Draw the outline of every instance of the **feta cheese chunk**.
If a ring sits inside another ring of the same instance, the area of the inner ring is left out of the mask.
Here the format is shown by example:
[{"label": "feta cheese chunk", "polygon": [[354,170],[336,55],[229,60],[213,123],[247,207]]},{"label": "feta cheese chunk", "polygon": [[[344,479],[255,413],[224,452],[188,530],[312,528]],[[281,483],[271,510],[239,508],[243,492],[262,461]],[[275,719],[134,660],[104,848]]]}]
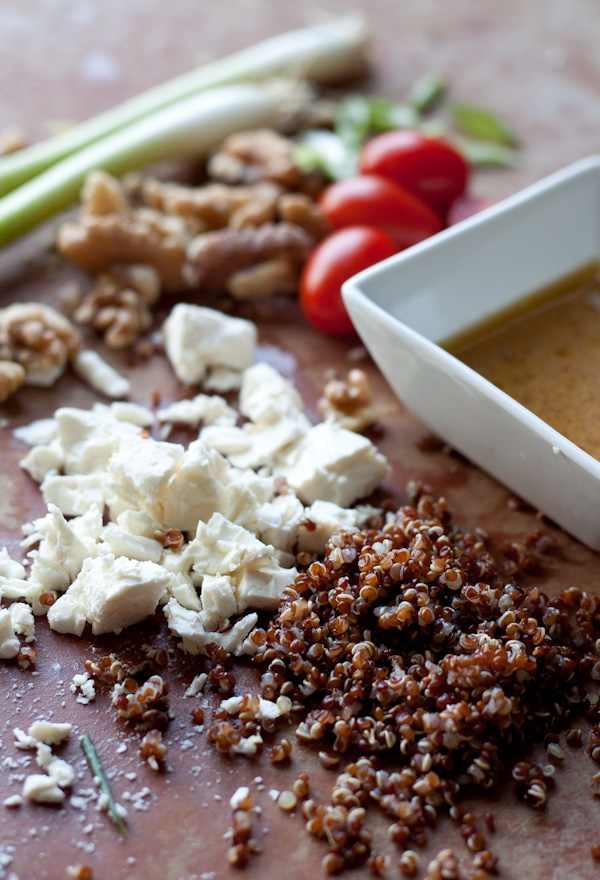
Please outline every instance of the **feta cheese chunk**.
[{"label": "feta cheese chunk", "polygon": [[38,719],[30,725],[28,732],[29,737],[33,740],[35,748],[39,742],[50,746],[59,744],[69,737],[73,726],[68,722],[52,722],[45,719]]},{"label": "feta cheese chunk", "polygon": [[202,382],[211,367],[221,367],[242,370],[250,366],[254,361],[257,337],[256,327],[252,322],[227,316],[215,310],[191,304],[179,303],[174,307],[163,326],[166,354],[178,379],[189,386]]},{"label": "feta cheese chunk", "polygon": [[[234,588],[238,614],[249,608],[274,610],[285,587],[294,582],[298,571],[294,568],[286,569],[281,567],[276,558],[273,546],[264,544],[249,531],[229,521],[221,513],[215,513],[207,523],[199,523],[195,539],[189,547],[194,559],[193,568],[198,574],[229,577]],[[214,582],[209,581],[209,589],[214,589]],[[223,581],[223,595],[226,587]],[[203,603],[204,586],[201,596]],[[229,607],[229,601],[223,607]]]},{"label": "feta cheese chunk", "polygon": [[32,559],[31,575],[28,583],[30,587],[35,584],[46,591],[63,591],[69,586],[78,574],[84,562],[90,554],[90,550],[81,540],[69,525],[58,508],[54,504],[49,504],[47,514],[33,522],[34,531],[33,535],[40,540],[39,548],[29,552],[28,556]]},{"label": "feta cheese chunk", "polygon": [[23,796],[32,801],[38,803],[46,803],[59,804],[63,802],[65,798],[65,793],[53,778],[45,774],[32,774],[26,777],[23,787]]},{"label": "feta cheese chunk", "polygon": [[35,640],[35,623],[33,614],[29,605],[22,602],[15,602],[9,606],[9,611],[13,629],[16,634],[24,635],[26,643]]},{"label": "feta cheese chunk", "polygon": [[44,478],[40,488],[46,504],[55,504],[65,516],[75,516],[85,514],[90,508],[94,507],[103,512],[105,504],[105,480],[101,474],[67,475],[47,474]]},{"label": "feta cheese chunk", "polygon": [[128,396],[131,390],[131,383],[109,364],[96,352],[92,350],[82,350],[72,359],[72,365],[76,372],[91,388],[108,397],[116,399]]},{"label": "feta cheese chunk", "polygon": [[15,632],[9,609],[3,607],[0,611],[0,659],[11,659],[17,656],[19,652],[20,644]]},{"label": "feta cheese chunk", "polygon": [[224,632],[214,632],[206,627],[207,622],[204,612],[199,612],[184,608],[174,598],[169,600],[164,610],[169,627],[173,633],[182,639],[180,646],[186,653],[195,654],[206,653],[206,644],[216,643],[227,651],[237,656],[243,653],[251,652],[246,640],[249,634],[256,625],[258,618],[257,613],[250,613],[239,619],[231,628]]},{"label": "feta cheese chunk", "polygon": [[332,502],[347,508],[353,501],[371,493],[390,470],[386,459],[367,438],[330,423],[322,423],[313,427],[290,453],[285,462],[275,467],[274,473],[285,477],[289,485],[305,504],[311,504],[319,499]]},{"label": "feta cheese chunk", "polygon": [[169,422],[179,424],[185,424],[191,427],[197,427],[202,423],[206,425],[235,425],[238,417],[237,412],[227,404],[225,400],[217,395],[200,394],[193,398],[177,401],[166,407],[157,411],[157,417],[160,422]]},{"label": "feta cheese chunk", "polygon": [[49,608],[48,617],[50,626],[57,631],[81,636],[86,622],[91,623],[94,635],[111,632],[119,633],[125,628],[140,621],[153,614],[161,596],[173,576],[162,567],[152,562],[143,562],[107,554],[86,560],[79,575],[66,592]]},{"label": "feta cheese chunk", "polygon": [[239,400],[240,412],[256,424],[263,425],[273,424],[283,417],[298,419],[308,427],[310,424],[304,414],[304,408],[302,400],[298,392],[289,381],[284,378],[277,370],[265,363],[257,363],[245,370]]},{"label": "feta cheese chunk", "polygon": [[300,550],[316,553],[323,553],[327,542],[332,534],[343,529],[355,528],[366,518],[365,514],[355,509],[344,508],[332,502],[318,500],[305,509],[305,521],[311,522],[313,529],[301,523],[298,532],[298,546]]},{"label": "feta cheese chunk", "polygon": [[42,418],[15,429],[13,433],[16,438],[30,447],[48,444],[57,437],[57,427],[55,418]]}]

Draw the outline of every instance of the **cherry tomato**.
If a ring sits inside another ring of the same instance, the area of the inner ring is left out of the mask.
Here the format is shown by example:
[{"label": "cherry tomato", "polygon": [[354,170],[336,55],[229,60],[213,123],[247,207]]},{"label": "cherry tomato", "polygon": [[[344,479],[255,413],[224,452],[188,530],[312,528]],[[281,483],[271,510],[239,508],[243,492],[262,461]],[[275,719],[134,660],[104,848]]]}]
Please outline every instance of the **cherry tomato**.
[{"label": "cherry tomato", "polygon": [[319,202],[321,210],[334,229],[360,224],[364,224],[381,229],[395,241],[399,250],[406,248],[443,229],[439,217],[429,206],[409,192],[388,179],[377,175],[367,174],[338,181],[325,190]]},{"label": "cherry tomato", "polygon": [[416,131],[400,130],[385,133],[375,137],[365,145],[361,153],[359,165],[361,174],[377,174],[387,178],[419,197],[444,217],[453,201],[465,192],[469,169],[467,163],[455,149],[443,140],[430,138]]},{"label": "cherry tomato", "polygon": [[332,335],[343,336],[352,334],[354,329],[343,303],[341,295],[341,284],[356,273],[396,253],[398,248],[395,242],[381,230],[363,225],[357,225],[334,231],[321,242],[312,254],[305,267],[300,281],[300,302],[306,318],[317,329]]}]

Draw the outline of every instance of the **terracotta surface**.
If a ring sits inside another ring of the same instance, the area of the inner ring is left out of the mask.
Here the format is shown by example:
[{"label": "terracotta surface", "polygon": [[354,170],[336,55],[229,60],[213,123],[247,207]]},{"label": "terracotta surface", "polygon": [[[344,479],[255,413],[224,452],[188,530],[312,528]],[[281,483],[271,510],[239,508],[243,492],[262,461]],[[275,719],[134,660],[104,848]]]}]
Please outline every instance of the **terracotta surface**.
[{"label": "terracotta surface", "polygon": [[[78,704],[68,685],[91,651],[85,639],[55,636],[37,622],[38,677],[5,662],[0,665],[0,800],[20,790],[18,776],[34,768],[10,765],[27,754],[14,749],[13,726],[25,728],[40,715],[74,722],[74,735],[60,754],[77,765],[76,793],[93,785],[76,737],[89,730],[107,767],[114,771],[113,787],[118,800],[148,785],[147,811],[130,810],[130,832],[125,841],[101,813],[27,805],[15,812],[0,807],[0,852],[13,857],[0,876],[32,880],[64,878],[67,865],[90,864],[97,880],[193,880],[220,880],[235,873],[226,867],[224,833],[230,821],[229,798],[238,785],[249,783],[263,812],[254,822],[265,852],[251,860],[246,874],[263,878],[320,876],[324,847],[306,837],[300,817],[283,815],[268,795],[269,788],[287,789],[299,771],[308,770],[316,796],[327,792],[333,781],[310,750],[295,747],[292,766],[277,771],[266,761],[221,760],[191,723],[193,700],[183,698],[184,690],[205,661],[172,652],[165,676],[171,684],[174,718],[167,733],[170,772],[157,776],[140,763],[137,736],[115,722],[105,693],[89,706]],[[452,2],[365,1],[355,4],[368,14],[373,32],[373,72],[364,88],[401,98],[418,75],[434,68],[447,76],[457,99],[494,106],[520,135],[523,145],[520,169],[477,175],[473,191],[495,199],[596,149],[600,101],[599,11],[595,0]],[[233,0],[216,7],[193,0],[103,0],[102,4],[87,0],[0,2],[0,128],[16,122],[34,137],[44,135],[53,119],[80,119],[200,61],[346,6],[341,0],[286,8],[275,0]],[[594,880],[600,870],[590,857],[590,847],[600,842],[598,801],[591,799],[590,780],[595,768],[583,751],[568,752],[546,811],[536,813],[516,802],[510,779],[486,799],[472,802],[496,815],[497,830],[489,842],[501,858],[501,877],[517,880]],[[407,479],[422,479],[448,498],[456,520],[469,527],[484,526],[494,542],[505,536],[522,536],[539,524],[532,514],[509,509],[507,490],[454,455],[420,453],[414,444],[425,432],[400,405],[377,441],[395,465],[384,489],[401,499]],[[67,376],[52,392],[32,391],[17,396],[0,414],[11,423],[0,431],[1,465],[0,529],[10,551],[17,556],[21,523],[44,510],[36,488],[17,467],[24,448],[11,436],[14,426],[51,413],[60,402],[89,407],[94,395]],[[311,410],[327,369],[348,367],[348,345],[322,339],[304,325],[291,305],[276,304],[271,317],[260,319],[261,355],[295,378]],[[52,302],[60,285],[74,271],[48,268],[44,246],[51,234],[46,229],[2,254],[0,261],[1,304],[40,296]],[[558,547],[538,581],[551,593],[566,585],[595,586],[600,572],[598,557],[558,531]],[[134,401],[149,405],[155,388],[167,399],[183,395],[164,360],[157,356],[149,366],[130,366],[124,354],[112,359],[134,379]],[[114,649],[137,662],[144,658],[143,642],[174,646],[157,621],[128,630],[121,638],[105,637],[94,640],[100,654]],[[424,853],[419,876],[426,874],[427,856],[454,842],[460,855],[467,854],[453,826],[442,819]],[[255,671],[241,666],[238,693],[257,688]],[[395,854],[385,839],[385,826],[372,817],[380,850]],[[372,375],[377,399],[390,399],[382,379]],[[215,706],[219,697],[209,692],[198,699]],[[258,791],[252,779],[262,775],[267,789]]]}]

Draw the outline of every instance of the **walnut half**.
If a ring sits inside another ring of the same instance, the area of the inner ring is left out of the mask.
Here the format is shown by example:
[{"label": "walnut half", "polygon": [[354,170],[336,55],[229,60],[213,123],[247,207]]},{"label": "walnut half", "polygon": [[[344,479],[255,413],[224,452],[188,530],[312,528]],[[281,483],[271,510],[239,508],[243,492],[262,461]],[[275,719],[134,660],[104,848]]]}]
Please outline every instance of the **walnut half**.
[{"label": "walnut half", "polygon": [[[301,227],[283,222],[279,223],[266,223],[258,227],[247,227],[240,229],[227,228],[197,236],[188,247],[185,271],[186,278],[190,284],[212,290],[228,290],[233,293],[229,285],[230,279],[243,271],[254,269],[265,263],[285,262],[296,279],[301,267],[316,243],[315,239]],[[245,298],[256,298],[246,293]]]},{"label": "walnut half", "polygon": [[0,310],[0,360],[16,362],[25,372],[25,383],[45,387],[52,385],[64,370],[69,359],[77,353],[80,343],[79,335],[69,320],[46,304],[32,302],[30,303],[15,303]]},{"label": "walnut half", "polygon": [[0,360],[0,403],[4,402],[19,388],[25,383],[25,370],[21,365],[11,361]]}]

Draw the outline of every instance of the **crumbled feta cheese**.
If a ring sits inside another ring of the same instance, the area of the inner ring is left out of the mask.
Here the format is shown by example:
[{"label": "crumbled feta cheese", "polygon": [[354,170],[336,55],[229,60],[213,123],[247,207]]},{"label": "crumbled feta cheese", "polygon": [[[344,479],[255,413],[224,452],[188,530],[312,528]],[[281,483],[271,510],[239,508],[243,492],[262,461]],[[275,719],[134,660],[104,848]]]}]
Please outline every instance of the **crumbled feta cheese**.
[{"label": "crumbled feta cheese", "polygon": [[248,757],[254,757],[263,743],[262,736],[258,733],[242,739],[237,743],[233,744],[230,749],[229,754],[239,754]]},{"label": "crumbled feta cheese", "polygon": [[37,742],[41,742],[50,745],[58,745],[69,737],[72,727],[71,723],[65,722],[53,722],[43,719],[39,719],[30,726],[28,732]]},{"label": "crumbled feta cheese", "polygon": [[322,553],[328,540],[332,534],[343,529],[349,529],[357,527],[366,517],[355,509],[343,508],[333,502],[318,500],[305,509],[305,520],[312,524],[312,529],[307,525],[301,525],[298,531],[298,546],[300,550],[316,553]]},{"label": "crumbled feta cheese", "polygon": [[27,734],[18,728],[13,729],[13,732],[17,741],[17,748],[36,748],[39,742],[48,745],[57,745],[64,741],[69,736],[73,726],[69,722],[60,723],[39,719],[30,726]]},{"label": "crumbled feta cheese", "polygon": [[[295,580],[297,573],[295,568],[283,569],[276,560],[274,549],[271,545],[265,545],[249,531],[229,521],[221,513],[214,513],[208,523],[199,523],[195,539],[189,547],[194,556],[193,570],[203,575],[227,576],[233,580],[238,614],[250,607],[269,610],[276,608],[283,589]],[[227,596],[227,590],[223,585],[223,595]]]},{"label": "crumbled feta cheese", "polygon": [[75,371],[91,388],[108,397],[117,399],[128,396],[131,390],[131,383],[109,364],[96,352],[92,350],[84,350],[77,353],[72,360],[72,364]]},{"label": "crumbled feta cheese", "polygon": [[105,492],[104,479],[101,474],[67,475],[48,474],[44,477],[40,488],[45,501],[48,505],[53,503],[66,516],[75,516],[85,514],[92,506],[103,512],[105,504]]},{"label": "crumbled feta cheese", "polygon": [[179,380],[189,385],[201,383],[210,368],[225,367],[236,370],[242,370],[250,366],[254,360],[257,337],[256,325],[243,319],[229,317],[218,311],[191,304],[179,303],[174,307],[163,326],[166,354]]},{"label": "crumbled feta cheese", "polygon": [[96,695],[94,679],[87,672],[74,674],[70,688],[73,693],[80,692],[77,697],[77,702],[84,704],[88,704],[94,700]]},{"label": "crumbled feta cheese", "polygon": [[367,438],[333,424],[322,423],[313,427],[291,451],[286,462],[275,467],[274,473],[285,477],[289,485],[304,503],[311,504],[319,499],[333,502],[346,508],[355,500],[369,494],[389,472],[390,468],[385,458]]},{"label": "crumbled feta cheese", "polygon": [[201,394],[191,399],[186,399],[175,402],[169,406],[157,411],[157,417],[160,422],[169,422],[188,425],[192,427],[197,427],[202,423],[206,425],[234,425],[238,417],[237,412],[227,404],[224,399],[216,395],[210,395]]},{"label": "crumbled feta cheese", "polygon": [[108,552],[117,557],[124,556],[141,561],[159,562],[163,553],[164,548],[160,542],[152,538],[132,534],[119,528],[116,523],[109,523],[101,532],[100,552]]},{"label": "crumbled feta cheese", "polygon": [[267,502],[260,506],[257,512],[258,533],[261,540],[268,544],[272,544],[276,548],[287,552],[291,551],[294,546],[298,536],[300,524],[307,518],[308,514],[302,504],[294,494],[289,493],[277,496],[271,502]]},{"label": "crumbled feta cheese", "polygon": [[212,368],[203,383],[206,390],[214,392],[218,394],[224,394],[239,389],[243,380],[243,371],[234,369],[227,367],[218,366]]},{"label": "crumbled feta cheese", "polygon": [[34,446],[20,462],[20,466],[37,482],[42,482],[46,476],[57,473],[64,465],[64,454],[61,445],[57,440],[54,440],[47,445]]},{"label": "crumbled feta cheese", "polygon": [[110,413],[116,420],[132,424],[142,428],[148,428],[152,426],[155,420],[152,411],[145,407],[131,402],[115,401],[110,406]]},{"label": "crumbled feta cheese", "polygon": [[11,659],[17,656],[20,646],[19,641],[14,630],[12,619],[9,609],[3,608],[0,611],[0,659]]},{"label": "crumbled feta cheese", "polygon": [[26,643],[35,640],[35,626],[34,617],[30,607],[26,604],[22,602],[15,602],[8,608],[14,632],[18,635],[24,635]]},{"label": "crumbled feta cheese", "polygon": [[24,579],[26,576],[26,572],[24,566],[11,558],[6,547],[0,548],[0,578],[15,579]]},{"label": "crumbled feta cheese", "polygon": [[311,425],[306,418],[302,400],[296,389],[277,370],[265,363],[257,363],[245,370],[239,400],[240,412],[257,425],[271,425],[285,417],[296,419],[306,424],[307,429]]},{"label": "crumbled feta cheese", "polygon": [[180,646],[186,652],[192,654],[205,653],[206,645],[212,642],[221,646],[230,653],[237,655],[251,652],[251,647],[245,644],[246,637],[256,625],[258,618],[257,613],[250,613],[241,618],[228,630],[224,632],[215,632],[206,629],[204,612],[199,612],[184,608],[174,598],[169,600],[164,610],[169,627],[174,634],[182,639]]},{"label": "crumbled feta cheese", "polygon": [[16,794],[6,798],[3,802],[3,804],[5,807],[14,809],[22,806],[23,800],[21,796]]},{"label": "crumbled feta cheese", "polygon": [[33,522],[36,538],[39,536],[40,546],[27,554],[32,560],[31,572],[29,586],[34,584],[47,591],[53,590],[64,591],[78,574],[90,551],[69,525],[56,505],[49,503],[47,514]]},{"label": "crumbled feta cheese", "polygon": [[81,572],[66,592],[48,610],[48,620],[51,627],[60,632],[81,635],[86,622],[91,623],[94,635],[110,632],[119,633],[125,628],[144,619],[154,613],[160,598],[172,577],[163,567],[151,562],[143,562],[107,554],[85,560]]},{"label": "crumbled feta cheese", "polygon": [[[268,700],[259,697],[259,705],[256,713],[256,717],[261,720],[276,720],[286,714],[283,710],[284,703],[280,709],[278,703]],[[243,697],[235,696],[221,701],[220,708],[225,710],[228,714],[237,715],[241,708]]]},{"label": "crumbled feta cheese", "polygon": [[63,802],[65,797],[65,793],[58,785],[54,779],[48,775],[42,774],[33,774],[26,777],[23,787],[23,796],[34,802],[41,803],[51,803],[58,804]]},{"label": "crumbled feta cheese", "polygon": [[184,697],[192,697],[196,696],[201,693],[207,680],[207,673],[201,673],[194,677],[194,678],[185,692]]},{"label": "crumbled feta cheese", "polygon": [[57,437],[57,426],[55,418],[42,418],[34,421],[27,425],[16,428],[13,433],[16,438],[30,447],[49,444]]}]

